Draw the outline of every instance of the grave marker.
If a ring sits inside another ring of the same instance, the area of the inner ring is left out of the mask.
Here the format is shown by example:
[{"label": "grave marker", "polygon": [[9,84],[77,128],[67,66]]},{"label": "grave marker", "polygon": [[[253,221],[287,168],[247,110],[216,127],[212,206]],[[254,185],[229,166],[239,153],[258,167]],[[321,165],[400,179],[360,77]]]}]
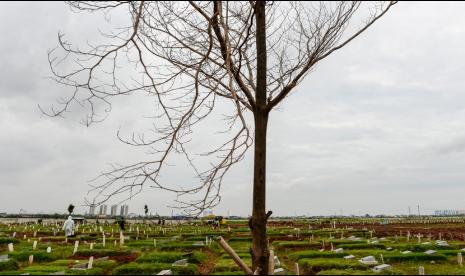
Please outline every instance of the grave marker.
[{"label": "grave marker", "polygon": [[74,250],[73,251],[73,255],[78,251],[79,241],[75,241]]},{"label": "grave marker", "polygon": [[294,265],[295,271],[295,275],[300,275],[299,266],[300,265],[296,262]]},{"label": "grave marker", "polygon": [[92,269],[94,258],[92,255],[89,259],[88,266],[87,264],[87,269]]},{"label": "grave marker", "polygon": [[419,275],[425,275],[425,271],[423,266],[419,266]]}]

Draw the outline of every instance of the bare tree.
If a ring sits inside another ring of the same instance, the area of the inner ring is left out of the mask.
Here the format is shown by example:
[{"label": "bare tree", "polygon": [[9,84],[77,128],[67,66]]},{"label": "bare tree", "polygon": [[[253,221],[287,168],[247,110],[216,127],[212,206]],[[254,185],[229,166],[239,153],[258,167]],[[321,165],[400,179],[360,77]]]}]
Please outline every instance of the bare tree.
[{"label": "bare tree", "polygon": [[[75,48],[59,34],[59,47],[49,52],[49,59],[55,81],[72,88],[70,94],[59,100],[60,105],[43,112],[51,116],[61,116],[75,103],[88,107],[89,112],[84,122],[88,125],[106,118],[101,114],[110,111],[112,97],[142,92],[153,96],[156,100],[157,115],[154,119],[153,136],[135,135],[125,139],[118,131],[118,138],[126,144],[151,149],[150,160],[116,167],[100,176],[105,180],[93,186],[98,204],[115,195],[129,192],[131,196],[138,193],[147,185],[177,193],[180,208],[198,212],[219,204],[222,180],[231,167],[242,159],[249,148],[254,145],[253,213],[249,223],[253,239],[252,250],[253,270],[261,274],[268,274],[269,251],[267,246],[266,225],[271,212],[266,212],[266,149],[267,127],[270,111],[286,98],[290,93],[320,61],[346,45],[365,31],[386,13],[396,2],[276,2],[252,1],[224,2],[220,1],[150,2],[122,2],[69,2],[71,8],[93,12],[122,10],[127,12],[131,23],[128,27],[103,35],[109,42],[98,45],[88,45],[86,49]],[[187,147],[194,128],[212,112],[219,101],[230,102],[233,112],[227,115],[227,139],[218,147],[205,153],[214,161],[208,170],[202,171],[197,168],[195,159]],[[159,176],[169,157],[175,154],[183,155],[201,182],[195,187],[177,189],[161,183]],[[74,65],[70,71],[59,66],[65,61],[72,61]]]}]

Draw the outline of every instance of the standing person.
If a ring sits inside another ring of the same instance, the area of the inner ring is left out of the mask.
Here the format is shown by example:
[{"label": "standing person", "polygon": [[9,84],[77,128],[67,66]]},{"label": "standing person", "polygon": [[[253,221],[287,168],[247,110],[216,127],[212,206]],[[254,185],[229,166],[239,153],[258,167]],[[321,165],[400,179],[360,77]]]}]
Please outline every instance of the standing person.
[{"label": "standing person", "polygon": [[65,237],[73,236],[74,234],[74,220],[73,222],[72,216],[69,216],[67,220],[65,221],[63,226],[63,230],[65,230]]}]

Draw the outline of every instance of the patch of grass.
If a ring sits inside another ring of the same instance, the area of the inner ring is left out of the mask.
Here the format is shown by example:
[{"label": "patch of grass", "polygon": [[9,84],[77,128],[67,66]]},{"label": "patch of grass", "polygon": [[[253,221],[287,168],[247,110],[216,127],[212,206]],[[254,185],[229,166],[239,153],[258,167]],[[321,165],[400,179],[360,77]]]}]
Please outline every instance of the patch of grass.
[{"label": "patch of grass", "polygon": [[20,243],[18,242],[20,241],[15,238],[9,238],[1,237],[0,240],[0,244],[7,244],[11,243],[15,244]]},{"label": "patch of grass", "polygon": [[336,253],[328,251],[321,251],[323,252],[315,251],[300,251],[290,254],[289,253],[289,258],[293,260],[298,260],[306,258],[342,258],[345,256],[350,255],[346,253]]},{"label": "patch of grass", "polygon": [[184,241],[172,241],[164,243],[157,245],[157,248],[161,250],[168,250],[166,251],[173,250],[188,250],[202,248],[206,247],[203,245],[194,245],[194,242]]},{"label": "patch of grass", "polygon": [[0,275],[20,275],[24,273],[25,272],[19,271],[0,271]]},{"label": "patch of grass", "polygon": [[271,244],[277,249],[281,249],[300,248],[310,248],[310,247],[314,248],[322,245],[319,244],[321,243],[316,243],[314,242],[310,243],[307,241],[276,241]]},{"label": "patch of grass", "polygon": [[387,270],[379,272],[375,272],[371,270],[358,270],[348,269],[344,270],[332,269],[330,270],[324,270],[317,273],[317,275],[403,275],[403,273],[399,271],[393,270]]},{"label": "patch of grass", "polygon": [[109,256],[109,257],[113,256],[117,256],[130,255],[132,251],[124,250],[119,250],[103,249],[91,250],[86,249],[82,250],[78,250],[75,255],[75,256],[84,257],[88,257],[93,256],[96,258]]},{"label": "patch of grass", "polygon": [[333,269],[342,270],[350,269],[359,270],[365,270],[369,267],[353,260],[336,259],[326,258],[318,258],[316,259],[302,259],[298,261],[300,267],[304,273],[315,274],[323,270],[329,270]]},{"label": "patch of grass", "polygon": [[170,264],[178,260],[186,258],[186,260],[187,258],[189,263],[200,263],[206,259],[207,258],[205,254],[203,253],[197,252],[193,252],[190,256],[186,256],[186,254],[181,252],[155,252],[153,253],[147,254],[140,257],[135,261],[138,263],[168,263]]},{"label": "patch of grass", "polygon": [[69,269],[65,270],[65,274],[74,275],[104,275],[104,269],[98,267],[94,267],[91,269],[81,270],[77,270]]},{"label": "patch of grass", "polygon": [[29,273],[36,272],[40,272],[43,274],[47,273],[51,273],[60,271],[64,271],[68,269],[67,267],[63,266],[59,266],[41,265],[31,265],[33,266],[26,267],[22,270],[25,272]]},{"label": "patch of grass", "polygon": [[210,275],[247,275],[242,271],[224,271],[220,272],[215,272]]},{"label": "patch of grass", "polygon": [[245,241],[252,242],[252,237],[233,237],[229,239],[230,243],[232,241]]},{"label": "patch of grass", "polygon": [[5,262],[0,262],[0,271],[17,270],[19,268],[18,263],[14,260],[10,260]]},{"label": "patch of grass", "polygon": [[421,244],[406,244],[408,245],[404,245],[396,247],[397,250],[403,251],[408,250],[414,252],[423,252],[431,249],[438,250],[445,250],[458,249],[458,246],[454,245],[444,246],[438,246],[434,244],[427,245]]},{"label": "patch of grass", "polygon": [[28,261],[30,255],[34,255],[34,262],[49,262],[65,258],[67,254],[65,252],[61,251],[52,251],[52,253],[41,252],[33,251],[29,251],[15,252],[17,251],[9,253],[10,257],[18,261],[23,262]]},{"label": "patch of grass", "polygon": [[[214,267],[214,272],[230,272],[241,271],[240,267],[231,259],[230,258],[228,259],[221,259],[217,261]],[[242,258],[243,261],[250,267],[251,267],[252,262],[250,258],[246,259],[247,258]]]},{"label": "patch of grass", "polygon": [[436,253],[436,254],[415,253],[403,254],[399,253],[401,254],[387,254],[383,256],[385,261],[386,262],[390,263],[391,262],[417,262],[436,261],[446,261],[447,257],[444,255]]},{"label": "patch of grass", "polygon": [[384,249],[387,247],[383,244],[375,244],[357,243],[343,243],[345,244],[340,244],[337,246],[347,250],[354,249],[375,249],[373,248],[380,249]]},{"label": "patch of grass", "polygon": [[[242,258],[251,258],[251,254],[249,252],[245,253],[245,252],[238,253],[236,252],[239,257]],[[221,255],[221,259],[227,259],[231,258],[229,254],[228,253],[224,253]]]},{"label": "patch of grass", "polygon": [[131,263],[129,264],[123,265],[115,268],[112,272],[113,275],[150,275],[158,273],[162,270],[168,269],[172,270],[174,274],[181,275],[194,275],[198,274],[197,266],[190,264],[184,267],[178,266],[172,266],[171,264],[151,263],[150,264],[146,263]]}]

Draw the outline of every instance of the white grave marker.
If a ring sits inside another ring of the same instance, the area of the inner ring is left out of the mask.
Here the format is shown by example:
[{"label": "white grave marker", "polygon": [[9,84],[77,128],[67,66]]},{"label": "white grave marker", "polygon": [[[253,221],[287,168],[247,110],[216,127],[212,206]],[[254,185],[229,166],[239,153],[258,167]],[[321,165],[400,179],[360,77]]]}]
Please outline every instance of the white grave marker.
[{"label": "white grave marker", "polygon": [[92,255],[89,259],[89,260],[88,264],[87,269],[92,269],[94,257]]},{"label": "white grave marker", "polygon": [[78,251],[79,243],[79,241],[75,241],[74,250],[73,251],[73,255]]}]

